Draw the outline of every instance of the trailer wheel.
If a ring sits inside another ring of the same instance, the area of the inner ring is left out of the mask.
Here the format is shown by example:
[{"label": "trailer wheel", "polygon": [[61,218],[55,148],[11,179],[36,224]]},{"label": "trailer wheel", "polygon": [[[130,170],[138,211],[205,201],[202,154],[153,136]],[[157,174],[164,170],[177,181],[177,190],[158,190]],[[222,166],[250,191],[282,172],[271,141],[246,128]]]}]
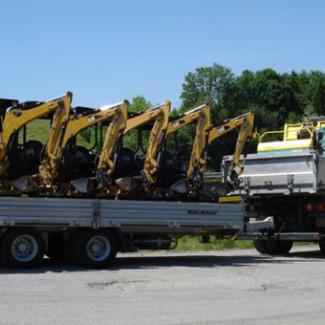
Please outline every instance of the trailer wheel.
[{"label": "trailer wheel", "polygon": [[108,266],[114,261],[118,248],[118,239],[111,231],[103,230],[98,231],[94,230],[90,230],[76,234],[72,240],[72,251],[73,257],[76,261],[79,264],[86,267],[97,268],[103,268]]},{"label": "trailer wheel", "polygon": [[254,240],[254,246],[257,251],[261,254],[265,254],[267,253],[264,242],[263,240]]},{"label": "trailer wheel", "polygon": [[266,253],[270,255],[283,255],[288,254],[292,247],[293,243],[293,241],[287,240],[266,240],[265,239],[264,244],[266,251]]},{"label": "trailer wheel", "polygon": [[3,264],[8,267],[23,268],[29,268],[35,266],[42,258],[44,254],[45,250],[45,244],[43,239],[41,235],[36,231],[31,229],[21,228],[17,228],[15,229],[11,229],[7,231],[2,239],[1,244],[0,251],[1,259]]}]

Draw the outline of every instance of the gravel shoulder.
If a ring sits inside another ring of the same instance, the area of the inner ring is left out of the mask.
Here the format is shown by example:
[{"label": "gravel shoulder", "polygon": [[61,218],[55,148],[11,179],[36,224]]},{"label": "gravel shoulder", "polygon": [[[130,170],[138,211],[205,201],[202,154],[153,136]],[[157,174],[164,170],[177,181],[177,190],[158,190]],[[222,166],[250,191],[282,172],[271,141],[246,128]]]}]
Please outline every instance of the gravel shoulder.
[{"label": "gravel shoulder", "polygon": [[317,246],[300,246],[294,248],[290,255],[283,257],[273,257],[260,255],[253,250],[234,250],[194,252],[188,253],[160,252],[120,254],[115,265],[110,270],[88,270],[62,263],[57,264],[45,258],[42,267],[32,270],[10,270],[0,269],[0,324],[169,324],[279,324],[323,324],[325,313],[325,260],[319,253]]}]

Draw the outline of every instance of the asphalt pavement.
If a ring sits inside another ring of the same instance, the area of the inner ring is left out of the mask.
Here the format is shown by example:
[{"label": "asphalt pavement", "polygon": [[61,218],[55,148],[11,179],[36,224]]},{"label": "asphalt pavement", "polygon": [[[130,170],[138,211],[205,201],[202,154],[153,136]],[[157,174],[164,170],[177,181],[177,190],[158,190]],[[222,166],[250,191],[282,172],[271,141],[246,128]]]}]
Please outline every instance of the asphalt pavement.
[{"label": "asphalt pavement", "polygon": [[325,324],[325,259],[320,254],[317,246],[294,247],[292,254],[282,257],[272,257],[259,254],[253,250],[231,250],[207,252],[180,253],[164,252],[128,254],[120,254],[114,266],[108,270],[89,270],[73,266],[68,263],[56,263],[46,258],[39,268],[31,270],[8,270],[0,267],[0,324],[94,324],[98,325],[103,324],[225,324]]}]

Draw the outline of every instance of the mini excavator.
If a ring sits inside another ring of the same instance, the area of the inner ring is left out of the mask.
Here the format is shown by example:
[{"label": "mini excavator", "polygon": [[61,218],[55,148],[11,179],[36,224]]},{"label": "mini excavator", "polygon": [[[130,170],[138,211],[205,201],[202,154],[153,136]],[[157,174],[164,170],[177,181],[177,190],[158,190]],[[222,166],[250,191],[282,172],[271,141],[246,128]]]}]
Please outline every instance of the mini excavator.
[{"label": "mini excavator", "polygon": [[242,174],[244,166],[240,162],[240,156],[243,152],[247,141],[250,139],[253,134],[254,118],[254,112],[248,112],[238,116],[224,121],[211,129],[209,133],[208,142],[209,143],[213,142],[220,137],[237,128],[240,127],[240,128],[232,161],[229,169],[227,178],[229,185],[234,186],[238,186],[238,177]]},{"label": "mini excavator", "polygon": [[254,113],[250,112],[222,122],[216,126],[211,127],[210,122],[210,107],[207,105],[203,105],[187,112],[182,116],[174,121],[170,122],[167,134],[168,135],[189,124],[196,120],[198,121],[190,159],[188,165],[185,176],[181,176],[179,180],[172,184],[169,189],[171,195],[178,194],[192,196],[196,196],[203,185],[203,176],[206,166],[206,151],[209,144],[231,131],[239,127],[240,129],[238,137],[231,167],[229,170],[228,180],[233,184],[237,182],[238,176],[242,173],[243,169],[239,159],[248,138],[253,134]]},{"label": "mini excavator", "polygon": [[113,182],[112,176],[116,168],[116,159],[117,157],[116,152],[127,123],[129,102],[125,100],[125,101],[111,107],[116,111],[107,128],[97,164],[95,176],[91,177],[79,178],[71,181],[71,185],[80,193],[93,193],[105,187],[106,188],[110,186]]},{"label": "mini excavator", "polygon": [[167,129],[166,137],[170,136],[182,128],[192,123],[196,122],[196,130],[191,153],[186,172],[184,176],[170,187],[170,191],[183,194],[188,193],[193,193],[201,187],[203,175],[206,165],[206,150],[209,131],[211,127],[211,108],[207,103],[186,112],[178,118],[170,122]]},{"label": "mini excavator", "polygon": [[160,155],[169,120],[169,114],[171,106],[170,101],[167,101],[163,104],[155,107],[128,119],[126,127],[124,131],[124,135],[133,130],[153,122],[153,125],[150,131],[146,152],[143,164],[143,167],[140,172],[135,175],[120,175],[120,177],[116,179],[115,183],[119,188],[122,191],[130,193],[138,189],[143,190],[146,192],[150,192],[156,181],[156,177],[159,166]]},{"label": "mini excavator", "polygon": [[[7,102],[7,106],[2,99],[1,112],[2,117],[1,120],[0,147],[0,177],[14,187],[19,187],[19,178],[24,175],[31,174],[37,169],[40,162],[40,158],[43,148],[42,143],[35,141],[29,141],[22,147],[18,145],[19,130],[24,129],[26,134],[26,125],[37,119],[52,116],[53,121],[70,105],[72,98],[72,93],[68,92],[64,96],[44,102],[40,102],[32,101],[21,103],[15,100]],[[17,168],[17,163],[23,161],[25,163]]]}]

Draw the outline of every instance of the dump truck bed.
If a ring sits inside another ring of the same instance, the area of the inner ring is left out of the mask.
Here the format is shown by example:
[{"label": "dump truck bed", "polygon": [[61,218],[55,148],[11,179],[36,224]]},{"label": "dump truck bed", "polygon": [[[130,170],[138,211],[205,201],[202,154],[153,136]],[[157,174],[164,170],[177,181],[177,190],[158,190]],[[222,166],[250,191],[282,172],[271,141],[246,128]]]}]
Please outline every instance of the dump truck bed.
[{"label": "dump truck bed", "polygon": [[[240,182],[239,189],[234,190],[229,194],[247,194],[251,195],[266,194],[281,194],[304,193],[316,193],[325,189],[325,158],[319,155],[316,151],[310,150],[300,152],[284,153],[269,153],[251,154],[241,158],[242,163],[244,167],[244,171],[240,178]],[[223,175],[226,176],[232,159],[232,156],[225,156],[223,160]]]}]

